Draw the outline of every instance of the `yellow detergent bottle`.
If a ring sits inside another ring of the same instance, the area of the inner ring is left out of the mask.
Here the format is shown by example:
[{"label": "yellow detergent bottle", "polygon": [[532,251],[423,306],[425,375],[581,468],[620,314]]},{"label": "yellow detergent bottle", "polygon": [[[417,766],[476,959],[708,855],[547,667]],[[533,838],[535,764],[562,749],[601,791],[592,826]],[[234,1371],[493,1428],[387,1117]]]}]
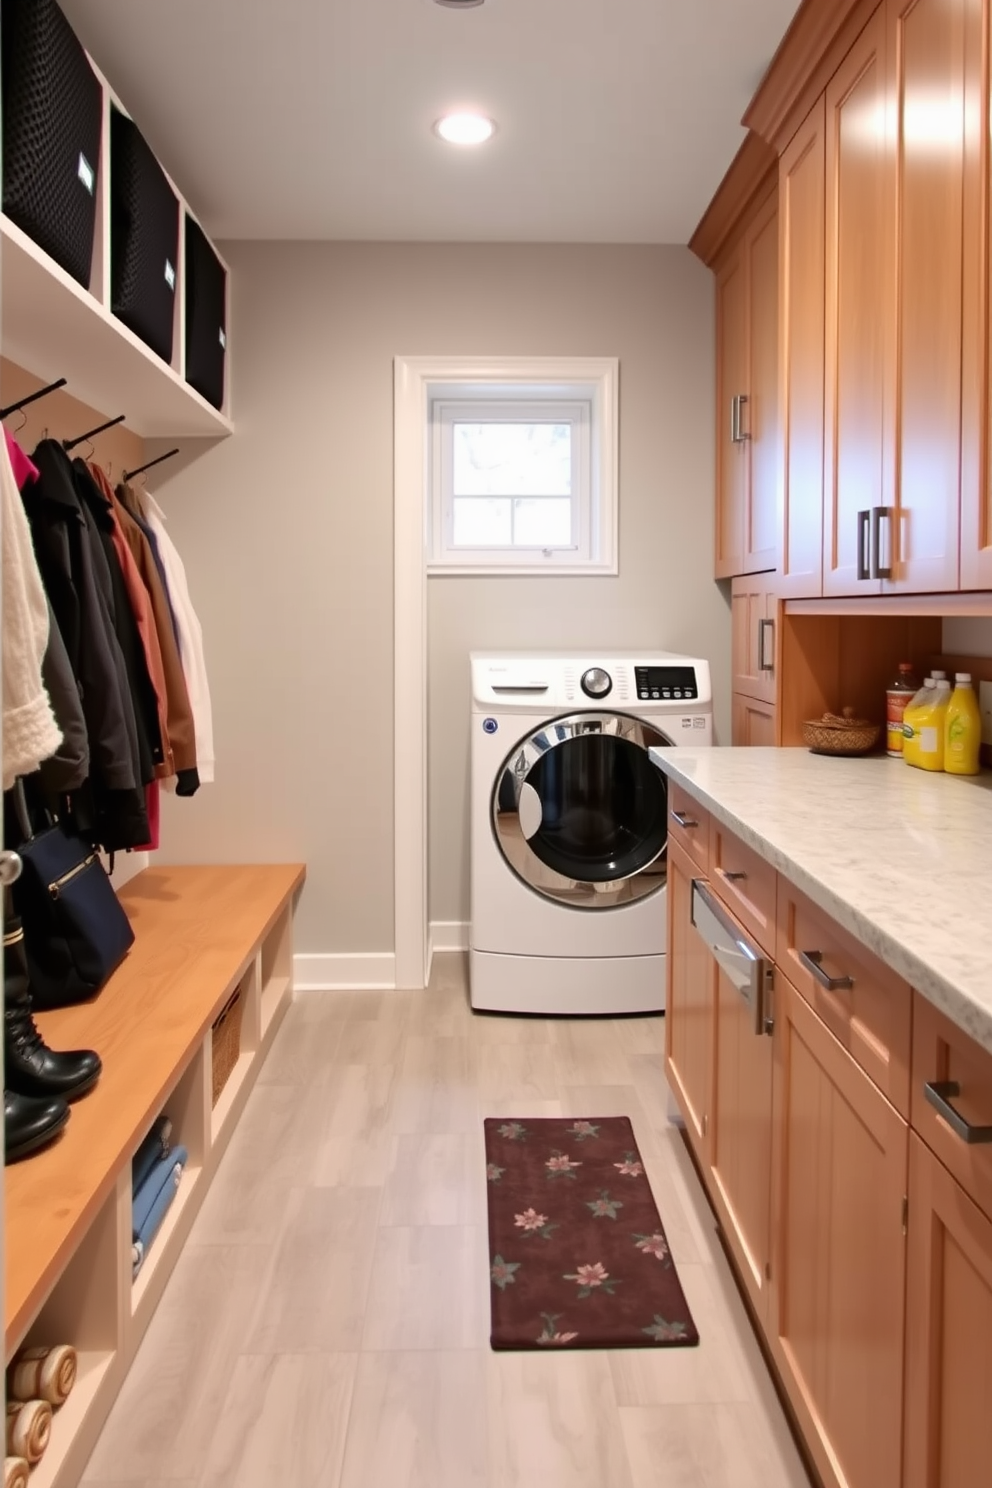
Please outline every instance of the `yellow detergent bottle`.
[{"label": "yellow detergent bottle", "polygon": [[923,684],[907,706],[903,715],[903,758],[906,763],[913,765],[919,765],[919,753],[920,737],[918,723],[921,716],[935,696],[937,681],[947,676],[944,672],[933,672],[924,680]]},{"label": "yellow detergent bottle", "polygon": [[926,770],[940,772],[944,771],[944,752],[945,722],[950,702],[951,688],[948,680],[938,680],[933,698],[923,710],[915,725],[919,730],[920,739],[918,758],[914,763]]},{"label": "yellow detergent bottle", "polygon": [[944,768],[949,773],[964,775],[979,774],[979,758],[982,730],[981,713],[972,684],[971,674],[957,673],[955,677],[955,687],[948,706],[945,722],[945,743]]}]

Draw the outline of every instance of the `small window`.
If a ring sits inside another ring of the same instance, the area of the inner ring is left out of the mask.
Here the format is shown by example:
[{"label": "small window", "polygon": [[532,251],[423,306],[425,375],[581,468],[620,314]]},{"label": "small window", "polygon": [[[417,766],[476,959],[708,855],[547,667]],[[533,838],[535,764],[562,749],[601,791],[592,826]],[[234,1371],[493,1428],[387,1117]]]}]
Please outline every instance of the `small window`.
[{"label": "small window", "polygon": [[430,512],[429,570],[433,572],[616,572],[615,432],[613,425],[616,404],[613,385],[600,379],[433,384],[428,392]]}]

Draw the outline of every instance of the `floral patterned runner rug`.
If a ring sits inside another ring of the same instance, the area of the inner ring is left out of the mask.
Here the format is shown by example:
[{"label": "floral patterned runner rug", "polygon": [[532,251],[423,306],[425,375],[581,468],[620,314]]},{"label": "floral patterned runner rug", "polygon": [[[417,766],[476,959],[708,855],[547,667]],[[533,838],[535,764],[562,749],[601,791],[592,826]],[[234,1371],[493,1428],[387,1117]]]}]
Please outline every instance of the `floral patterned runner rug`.
[{"label": "floral patterned runner rug", "polygon": [[584,1348],[691,1346],[699,1341],[627,1117],[592,1119],[485,1120],[492,1317],[491,1341],[493,1349]]}]

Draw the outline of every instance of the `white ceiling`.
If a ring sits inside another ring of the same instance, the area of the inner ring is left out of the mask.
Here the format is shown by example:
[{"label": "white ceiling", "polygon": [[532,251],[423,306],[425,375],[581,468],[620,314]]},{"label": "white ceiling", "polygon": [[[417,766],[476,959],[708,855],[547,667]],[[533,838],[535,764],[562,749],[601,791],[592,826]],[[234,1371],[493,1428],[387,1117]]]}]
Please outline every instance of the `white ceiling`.
[{"label": "white ceiling", "polygon": [[[69,18],[206,226],[218,238],[627,242],[687,242],[743,135],[738,122],[796,8],[796,0],[489,0],[480,8],[453,11],[426,0],[83,0],[60,0]],[[490,144],[469,152],[444,145],[430,133],[436,117],[458,105],[480,109],[497,119],[500,131]]]}]

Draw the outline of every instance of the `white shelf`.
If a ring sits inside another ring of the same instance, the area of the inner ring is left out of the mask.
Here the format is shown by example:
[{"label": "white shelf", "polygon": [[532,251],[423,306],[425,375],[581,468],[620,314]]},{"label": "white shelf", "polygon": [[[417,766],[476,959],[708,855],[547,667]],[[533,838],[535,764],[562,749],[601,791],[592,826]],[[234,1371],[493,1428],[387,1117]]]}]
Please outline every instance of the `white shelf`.
[{"label": "white shelf", "polygon": [[142,437],[223,437],[233,432],[232,421],[208,403],[89,292],[78,283],[4,215],[0,214],[0,233],[3,355],[49,382],[66,376],[68,393],[111,417],[123,412],[127,427]]},{"label": "white shelf", "polygon": [[111,1385],[110,1374],[116,1356],[112,1351],[100,1352],[79,1352],[77,1359],[77,1374],[74,1386],[65,1404],[54,1411],[50,1442],[43,1458],[32,1470],[30,1476],[31,1488],[52,1488],[69,1459],[89,1413],[97,1404],[104,1385]]},{"label": "white shelf", "polygon": [[202,1166],[186,1165],[174,1199],[167,1212],[157,1233],[153,1238],[141,1269],[131,1285],[131,1312],[136,1315],[153,1290],[159,1294],[162,1290],[160,1272],[171,1273],[192,1218],[186,1224],[182,1223],[185,1211],[200,1196],[195,1192],[203,1174]]},{"label": "white shelf", "polygon": [[212,1112],[211,1121],[212,1142],[216,1144],[229,1118],[233,1116],[243,1103],[247,1095],[246,1083],[250,1074],[254,1077],[253,1071],[257,1069],[258,1057],[256,1053],[242,1050]]}]

